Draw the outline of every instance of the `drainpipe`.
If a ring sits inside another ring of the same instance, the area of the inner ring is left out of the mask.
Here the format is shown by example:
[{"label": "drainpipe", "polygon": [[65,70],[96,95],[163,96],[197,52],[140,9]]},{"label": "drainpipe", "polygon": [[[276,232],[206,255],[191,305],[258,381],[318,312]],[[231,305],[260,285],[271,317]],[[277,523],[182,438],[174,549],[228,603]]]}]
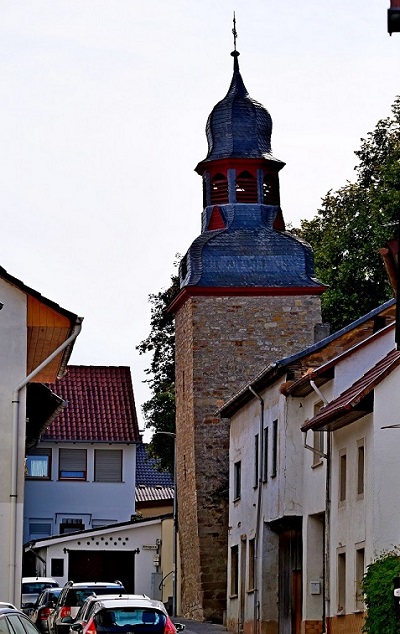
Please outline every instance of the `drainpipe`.
[{"label": "drainpipe", "polygon": [[261,542],[260,535],[260,525],[262,506],[262,481],[264,453],[263,447],[264,441],[264,401],[260,395],[249,385],[248,390],[260,401],[259,447],[259,458],[258,481],[258,493],[256,515],[255,546],[255,560],[254,564],[255,576],[253,625],[253,634],[258,634],[260,621],[260,601],[259,596],[261,583],[260,582],[262,572],[261,567],[261,563],[260,546]]},{"label": "drainpipe", "polygon": [[18,487],[19,482],[18,473],[18,445],[20,434],[24,428],[25,420],[25,413],[22,421],[20,420],[21,416],[20,409],[20,399],[25,400],[25,393],[27,384],[44,368],[57,356],[77,338],[81,331],[83,318],[78,316],[75,324],[73,332],[57,349],[34,370],[17,385],[14,392],[12,401],[13,411],[13,431],[11,465],[11,483],[10,502],[11,506],[10,517],[10,557],[9,584],[10,600],[12,604],[20,603],[20,580],[16,578],[17,554],[17,546],[16,533],[18,526],[17,509]]},{"label": "drainpipe", "polygon": [[[327,634],[328,630],[328,620],[330,601],[330,519],[331,501],[330,497],[331,475],[331,432],[327,431],[327,441],[326,454],[322,457],[326,457],[326,472],[325,495],[325,517],[324,522],[323,545],[324,556],[323,561],[323,605],[322,618],[323,630],[322,634]],[[309,384],[326,406],[329,402],[311,379]],[[306,447],[306,439],[305,444]]]}]

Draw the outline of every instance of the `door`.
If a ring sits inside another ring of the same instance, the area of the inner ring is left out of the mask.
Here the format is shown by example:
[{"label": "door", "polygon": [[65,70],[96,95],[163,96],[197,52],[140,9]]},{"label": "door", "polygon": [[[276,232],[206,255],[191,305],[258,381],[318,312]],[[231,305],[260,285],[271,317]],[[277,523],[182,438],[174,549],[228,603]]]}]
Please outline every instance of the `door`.
[{"label": "door", "polygon": [[127,592],[131,593],[135,592],[135,551],[101,551],[97,550],[89,551],[77,551],[69,550],[69,561],[68,578],[75,582],[94,581],[107,581],[111,582],[118,580],[122,582]]}]

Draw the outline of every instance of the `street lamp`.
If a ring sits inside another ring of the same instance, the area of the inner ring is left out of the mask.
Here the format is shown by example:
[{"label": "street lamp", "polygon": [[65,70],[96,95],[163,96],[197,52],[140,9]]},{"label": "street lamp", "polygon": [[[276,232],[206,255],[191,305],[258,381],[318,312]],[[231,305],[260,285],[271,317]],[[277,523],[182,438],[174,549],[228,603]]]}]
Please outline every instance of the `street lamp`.
[{"label": "street lamp", "polygon": [[173,476],[174,489],[173,502],[173,592],[172,615],[174,618],[177,614],[177,527],[177,484],[176,467],[177,463],[176,456],[176,434],[172,432],[162,431],[158,431],[153,435],[165,435],[173,438],[174,446]]}]

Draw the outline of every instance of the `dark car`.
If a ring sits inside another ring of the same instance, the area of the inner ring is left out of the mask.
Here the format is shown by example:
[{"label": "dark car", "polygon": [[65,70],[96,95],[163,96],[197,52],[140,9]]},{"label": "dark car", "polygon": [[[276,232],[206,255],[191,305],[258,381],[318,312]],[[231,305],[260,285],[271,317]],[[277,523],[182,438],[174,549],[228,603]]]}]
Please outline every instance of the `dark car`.
[{"label": "dark car", "polygon": [[42,591],[35,603],[32,613],[29,615],[31,620],[37,627],[42,634],[48,634],[48,620],[51,613],[54,609],[57,601],[62,589],[61,587],[57,588],[48,588]]},{"label": "dark car", "polygon": [[0,607],[0,634],[39,634],[39,631],[29,618],[21,611],[15,608]]},{"label": "dark car", "polygon": [[125,589],[123,585],[120,581],[110,582],[84,582],[76,583],[69,581],[62,589],[54,609],[48,619],[48,628],[49,634],[67,634],[71,623],[75,619],[80,607],[82,606],[87,597],[94,594],[98,595],[124,593]]}]

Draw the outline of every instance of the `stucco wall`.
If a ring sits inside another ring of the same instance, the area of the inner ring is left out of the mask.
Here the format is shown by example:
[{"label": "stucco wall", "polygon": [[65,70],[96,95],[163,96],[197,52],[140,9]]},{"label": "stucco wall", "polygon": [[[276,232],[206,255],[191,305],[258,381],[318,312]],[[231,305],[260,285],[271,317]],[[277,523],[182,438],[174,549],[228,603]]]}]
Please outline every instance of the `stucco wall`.
[{"label": "stucco wall", "polygon": [[[43,521],[50,522],[52,527],[52,535],[60,534],[59,528],[63,518],[72,518],[81,519],[86,529],[92,528],[94,522],[104,522],[104,524],[129,521],[135,510],[134,488],[135,484],[136,445],[127,446],[122,444],[114,447],[123,450],[123,469],[122,482],[112,483],[94,481],[94,449],[113,448],[108,444],[97,443],[93,445],[86,443],[41,443],[39,447],[52,449],[51,480],[25,480],[24,538],[25,542],[33,538],[29,532],[29,523]],[[60,448],[86,449],[87,453],[87,481],[58,480],[58,474],[59,470],[58,453]]]},{"label": "stucco wall", "polygon": [[[0,396],[1,416],[0,469],[0,531],[2,543],[0,550],[0,568],[3,572],[0,576],[0,595],[3,600],[14,601],[14,589],[9,587],[10,553],[10,526],[11,462],[13,442],[12,403],[15,388],[26,376],[27,351],[26,310],[26,295],[0,279],[0,301],[5,305],[0,313],[0,351],[1,365]],[[16,524],[22,528],[23,503],[23,483],[25,444],[25,389],[20,392],[20,407],[22,414],[19,419],[18,450],[18,464],[19,484],[17,502],[17,513],[21,521]],[[16,540],[17,564],[15,572],[17,584],[20,580],[22,567],[22,531],[18,530],[14,535]]]}]

